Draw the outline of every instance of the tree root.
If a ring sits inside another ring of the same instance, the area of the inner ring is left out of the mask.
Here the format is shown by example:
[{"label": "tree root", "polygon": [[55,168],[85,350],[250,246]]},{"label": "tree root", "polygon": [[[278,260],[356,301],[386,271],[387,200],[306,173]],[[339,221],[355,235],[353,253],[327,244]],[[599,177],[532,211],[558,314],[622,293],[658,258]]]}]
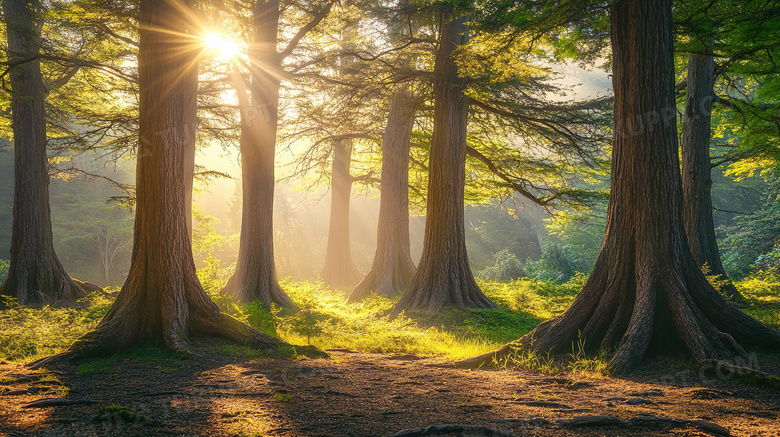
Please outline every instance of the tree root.
[{"label": "tree root", "polygon": [[[524,419],[502,419],[490,421],[494,423],[515,423],[534,427],[553,425],[563,428],[581,428],[614,427],[639,429],[650,428],[656,430],[666,427],[670,429],[681,428],[696,428],[708,434],[719,436],[730,436],[731,434],[729,430],[717,424],[703,420],[691,420],[645,415],[636,416],[626,420],[610,416],[589,415],[559,420],[552,423],[545,419],[540,418]],[[390,437],[413,437],[460,433],[462,435],[478,435],[504,437],[515,437],[514,433],[487,426],[449,424],[445,425],[434,425],[423,428],[403,430],[396,433]]]},{"label": "tree root", "polygon": [[652,428],[657,430],[660,427],[680,428],[693,427],[697,428],[707,433],[720,436],[731,436],[730,430],[714,423],[702,420],[690,420],[674,418],[661,417],[649,415],[640,415],[624,420],[615,417],[607,416],[582,416],[566,420],[561,420],[556,422],[559,426],[571,428],[612,426],[634,428]]},{"label": "tree root", "polygon": [[443,425],[432,425],[424,428],[403,430],[391,435],[391,437],[410,437],[427,436],[447,434],[458,433],[462,435],[476,436],[480,435],[498,437],[513,437],[517,436],[513,433],[500,430],[494,427],[469,425],[451,424]]},{"label": "tree root", "polygon": [[723,369],[728,371],[735,375],[748,377],[758,384],[770,387],[776,389],[780,389],[780,377],[748,367],[738,366],[725,361],[713,359],[704,362],[703,365],[712,366],[713,369]]}]

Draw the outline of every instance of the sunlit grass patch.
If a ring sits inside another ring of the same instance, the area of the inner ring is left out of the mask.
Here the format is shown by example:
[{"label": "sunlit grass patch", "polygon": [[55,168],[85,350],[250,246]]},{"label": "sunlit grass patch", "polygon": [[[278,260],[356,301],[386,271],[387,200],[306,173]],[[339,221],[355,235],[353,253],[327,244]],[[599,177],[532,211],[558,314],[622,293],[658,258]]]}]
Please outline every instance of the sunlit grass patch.
[{"label": "sunlit grass patch", "polygon": [[61,351],[70,346],[73,341],[95,328],[112,303],[111,299],[99,293],[94,293],[78,302],[87,307],[82,309],[45,306],[39,308],[20,306],[13,300],[8,300],[8,307],[0,312],[0,358],[11,361],[32,361]]}]

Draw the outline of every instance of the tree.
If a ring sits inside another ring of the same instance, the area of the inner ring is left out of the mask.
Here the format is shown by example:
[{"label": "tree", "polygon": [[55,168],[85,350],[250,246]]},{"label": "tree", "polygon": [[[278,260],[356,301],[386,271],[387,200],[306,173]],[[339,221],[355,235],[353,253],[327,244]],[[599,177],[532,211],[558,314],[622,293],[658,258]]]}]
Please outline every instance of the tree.
[{"label": "tree", "polygon": [[413,96],[408,89],[400,88],[393,96],[389,111],[387,124],[382,143],[382,161],[380,210],[377,231],[377,246],[371,269],[364,279],[358,284],[349,296],[350,301],[358,301],[372,291],[380,295],[387,295],[406,289],[416,271],[410,254],[408,185],[409,181],[409,159],[410,141],[414,123],[415,106]]},{"label": "tree", "polygon": [[241,108],[241,135],[240,139],[242,174],[242,214],[238,261],[236,271],[221,292],[232,295],[244,303],[256,299],[268,307],[272,302],[287,307],[295,306],[279,285],[274,257],[273,229],[273,212],[275,180],[274,162],[278,128],[281,79],[283,75],[282,62],[293,53],[301,39],[330,13],[332,4],[328,3],[311,17],[311,21],[301,27],[280,53],[276,48],[278,39],[280,16],[280,4],[278,0],[257,0],[253,7],[252,42],[249,49],[249,68],[251,80],[248,90],[236,67],[232,75]]},{"label": "tree", "polygon": [[[743,93],[736,82],[756,82],[755,89],[770,84],[776,80],[773,76],[774,57],[780,55],[780,50],[776,42],[776,18],[780,11],[775,3],[723,1],[716,4],[691,2],[678,9],[677,27],[685,34],[679,52],[688,58],[687,78],[677,86],[685,100],[682,149],[682,162],[685,229],[694,259],[701,265],[707,264],[711,273],[726,280],[721,291],[728,297],[740,297],[740,293],[729,280],[722,263],[714,229],[711,172],[713,167],[730,162],[751,159],[772,149],[770,137],[777,138],[779,118],[773,105],[762,105],[752,92]],[[712,143],[713,103],[719,106],[718,111],[730,112],[737,116],[720,117],[733,129],[738,131],[739,144],[713,163],[709,153]]]},{"label": "tree", "polygon": [[458,74],[458,67],[454,56],[458,47],[466,43],[468,37],[467,16],[458,16],[448,11],[442,13],[440,44],[436,56],[434,68],[434,124],[429,163],[429,181],[426,223],[422,255],[417,271],[410,284],[395,306],[395,312],[407,308],[423,308],[436,311],[445,306],[491,308],[495,306],[484,294],[476,283],[468,261],[465,241],[464,202],[468,98],[464,95],[465,79]]},{"label": "tree", "polygon": [[[707,264],[712,275],[718,275],[723,279],[729,279],[722,264],[714,227],[711,189],[712,185],[710,153],[712,104],[714,100],[715,62],[713,56],[690,53],[688,60],[687,89],[685,105],[681,151],[682,165],[683,208],[685,231],[693,258],[701,266]],[[721,290],[727,297],[741,297],[740,293],[731,282],[727,281]]]},{"label": "tree", "polygon": [[497,351],[467,360],[462,365],[485,363],[518,347],[539,351],[565,352],[571,349],[573,342],[584,341],[587,348],[616,348],[609,367],[616,373],[628,372],[638,364],[648,351],[665,351],[682,347],[699,363],[737,356],[747,360],[746,353],[740,344],[780,347],[780,332],[763,325],[726,302],[707,281],[689,250],[683,224],[682,185],[679,165],[674,98],[671,0],[626,0],[610,5],[615,103],[615,121],[611,192],[605,240],[589,280],[564,314],[541,324],[529,334]]},{"label": "tree", "polygon": [[187,4],[177,0],[141,0],[139,7],[140,46],[138,59],[140,104],[140,151],[137,166],[137,194],[133,252],[129,275],[118,297],[96,329],[76,342],[66,354],[86,355],[115,353],[139,344],[154,344],[177,350],[187,350],[189,335],[219,336],[234,341],[273,348],[284,342],[261,333],[225,314],[206,296],[197,278],[186,219],[185,200],[186,171],[183,163],[188,144],[166,138],[173,129],[191,125],[196,117],[196,99],[191,86],[197,79],[197,55],[200,51],[197,39],[190,36],[196,32],[192,13]]},{"label": "tree", "polygon": [[12,123],[14,135],[14,196],[10,266],[7,278],[2,287],[2,293],[16,298],[21,305],[31,300],[41,302],[71,300],[85,295],[85,290],[66,273],[54,250],[49,201],[49,183],[45,102],[47,92],[41,72],[40,54],[41,48],[40,1],[3,0],[3,6],[7,29],[8,52],[10,69]]},{"label": "tree", "polygon": [[[331,180],[331,199],[328,238],[324,265],[320,276],[326,284],[334,286],[351,286],[360,279],[360,274],[354,264],[351,254],[350,229],[350,201],[353,182],[353,177],[350,172],[350,165],[352,158],[353,145],[351,138],[341,138],[334,141]],[[346,51],[352,48],[351,44],[354,34],[351,27],[355,23],[348,23],[342,33],[342,46]],[[345,75],[354,63],[354,58],[348,54],[340,57],[339,73]]]},{"label": "tree", "polygon": [[[273,303],[288,307],[294,306],[279,284],[274,260],[273,239],[274,156],[277,130],[281,61],[276,51],[276,46],[279,23],[279,2],[275,0],[267,1],[258,0],[253,7],[253,41],[250,46],[249,55],[251,82],[248,95],[243,86],[238,86],[237,91],[241,108],[241,137],[240,141],[242,173],[242,214],[238,261],[235,272],[226,285],[222,292],[233,296],[240,301],[247,302],[257,299],[267,306]],[[241,76],[235,77],[234,82],[243,84]]]}]

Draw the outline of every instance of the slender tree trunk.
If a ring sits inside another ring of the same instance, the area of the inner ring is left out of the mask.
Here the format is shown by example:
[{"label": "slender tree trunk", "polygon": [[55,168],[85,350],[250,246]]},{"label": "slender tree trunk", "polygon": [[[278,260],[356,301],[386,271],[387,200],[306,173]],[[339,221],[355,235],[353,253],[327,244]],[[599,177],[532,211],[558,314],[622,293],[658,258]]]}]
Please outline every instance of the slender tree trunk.
[{"label": "slender tree trunk", "polygon": [[464,44],[468,38],[467,17],[454,17],[450,14],[443,14],[439,51],[436,56],[434,70],[434,124],[430,155],[430,165],[427,213],[422,256],[416,273],[409,286],[395,306],[396,313],[405,308],[422,308],[436,311],[445,306],[490,308],[495,306],[484,294],[477,285],[469,265],[465,241],[464,205],[466,143],[468,100],[464,93],[465,79],[459,76],[453,53],[458,46]]},{"label": "slender tree trunk", "polygon": [[337,287],[346,287],[355,284],[360,278],[360,274],[355,266],[351,255],[350,236],[350,202],[353,179],[350,173],[350,166],[352,150],[352,144],[350,140],[338,140],[334,146],[334,152],[331,183],[331,202],[328,240],[324,266],[320,276],[326,284]]},{"label": "slender tree trunk", "polygon": [[[707,264],[712,275],[720,275],[721,279],[729,279],[722,264],[714,228],[711,194],[711,165],[709,151],[711,136],[711,114],[714,97],[714,81],[715,63],[712,56],[690,54],[688,62],[687,91],[682,146],[682,180],[685,230],[694,260],[701,266]],[[728,297],[740,297],[740,293],[729,280],[720,291]]]},{"label": "slender tree trunk", "polygon": [[749,360],[739,343],[780,348],[780,332],[765,326],[729,304],[707,281],[690,252],[683,225],[682,184],[679,168],[674,92],[673,47],[671,0],[624,0],[611,4],[615,120],[611,192],[605,241],[589,280],[564,314],[541,324],[522,339],[499,350],[461,363],[467,365],[486,362],[520,345],[537,351],[569,352],[576,341],[584,341],[587,349],[617,349],[609,365],[615,373],[627,372],[636,366],[648,351],[687,350],[698,363],[737,356]]},{"label": "slender tree trunk", "polygon": [[[171,137],[171,131],[194,124],[196,116],[196,96],[192,88],[192,81],[197,79],[197,41],[189,37],[195,26],[188,22],[187,4],[177,0],[141,0],[139,8],[140,41],[138,65],[139,73],[140,111],[139,126],[142,149],[137,164],[137,197],[133,252],[128,277],[117,299],[94,332],[86,335],[71,347],[70,353],[81,355],[111,354],[140,344],[155,344],[177,350],[187,350],[189,335],[219,336],[233,341],[274,348],[283,342],[259,332],[220,311],[204,292],[197,278],[186,221],[185,200],[186,175],[183,160],[191,144],[180,142]],[[194,136],[187,136],[187,141],[194,141]]]},{"label": "slender tree trunk", "polygon": [[350,295],[350,301],[358,301],[373,291],[380,295],[388,295],[405,289],[411,282],[415,269],[410,253],[408,184],[410,141],[415,117],[414,99],[408,89],[399,89],[394,95],[390,106],[386,129],[383,137],[382,148],[381,196],[377,236],[377,246],[371,269],[362,282],[358,284]]},{"label": "slender tree trunk", "polygon": [[256,3],[254,11],[254,42],[249,52],[252,81],[250,90],[251,102],[247,97],[246,90],[237,90],[242,97],[241,128],[241,147],[243,202],[241,232],[238,262],[235,273],[222,292],[231,295],[244,302],[258,300],[268,307],[272,302],[287,307],[293,307],[292,302],[279,285],[274,258],[273,231],[274,165],[276,136],[277,130],[281,64],[276,48],[279,14],[279,0],[260,1]]},{"label": "slender tree trunk", "polygon": [[[355,266],[351,255],[350,226],[349,222],[351,193],[353,181],[350,171],[352,148],[352,141],[348,139],[337,140],[334,146],[331,180],[331,205],[328,238],[324,265],[320,277],[326,284],[336,287],[349,287],[360,281],[360,274]],[[353,48],[351,42],[353,35],[352,29],[346,28],[343,32],[343,41],[342,46],[346,49]],[[344,74],[355,61],[350,55],[341,57],[340,73]]]},{"label": "slender tree trunk", "polygon": [[41,74],[40,61],[36,59],[40,52],[42,24],[37,21],[40,1],[2,0],[6,23],[10,71],[12,126],[14,134],[14,191],[12,235],[9,272],[2,289],[3,294],[13,297],[22,305],[29,301],[48,302],[71,300],[85,295],[84,291],[65,271],[54,250],[49,199],[49,183],[47,149],[45,102],[47,92]]}]

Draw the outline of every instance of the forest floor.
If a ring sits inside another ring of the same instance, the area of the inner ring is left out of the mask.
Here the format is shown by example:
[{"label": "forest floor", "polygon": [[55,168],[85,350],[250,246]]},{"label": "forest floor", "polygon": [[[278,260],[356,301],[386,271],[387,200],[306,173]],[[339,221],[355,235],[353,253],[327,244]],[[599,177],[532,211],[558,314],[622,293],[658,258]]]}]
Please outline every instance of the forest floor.
[{"label": "forest floor", "polygon": [[[780,436],[780,392],[741,381],[726,374],[687,369],[685,358],[655,358],[627,379],[565,372],[552,375],[523,370],[467,370],[442,367],[443,359],[401,355],[359,353],[343,349],[329,351],[331,358],[290,360],[225,354],[219,344],[202,341],[195,343],[193,357],[146,349],[115,357],[74,364],[64,363],[31,373],[18,363],[0,362],[0,435],[18,436],[157,435],[218,436],[389,436],[401,430],[448,424],[473,425],[442,435],[593,436],[698,435]],[[780,359],[775,355],[754,355],[761,370],[780,374]]]}]

